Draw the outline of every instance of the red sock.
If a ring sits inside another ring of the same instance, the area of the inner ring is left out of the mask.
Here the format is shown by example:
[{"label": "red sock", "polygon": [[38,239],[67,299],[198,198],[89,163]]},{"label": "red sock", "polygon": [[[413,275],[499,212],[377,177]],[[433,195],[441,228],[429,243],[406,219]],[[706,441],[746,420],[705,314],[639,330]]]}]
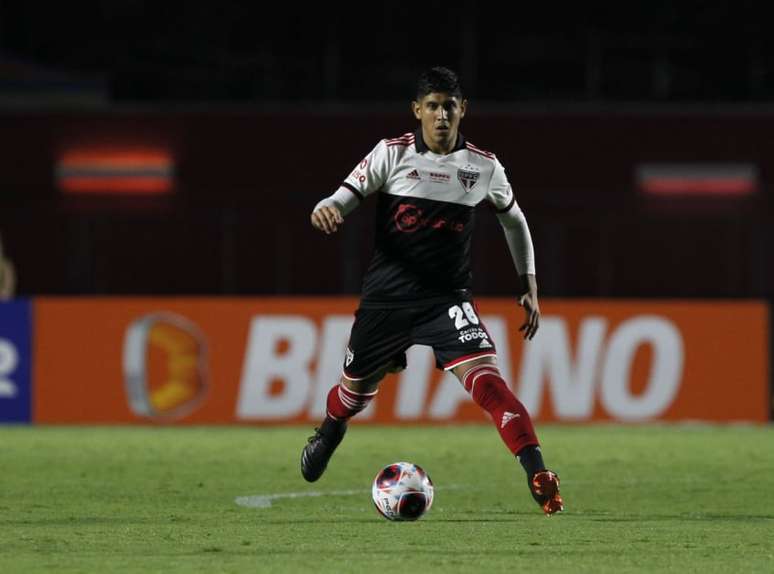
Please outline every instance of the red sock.
[{"label": "red sock", "polygon": [[368,393],[358,393],[347,388],[341,382],[330,389],[327,399],[327,415],[336,420],[347,420],[364,409],[377,394],[378,390]]},{"label": "red sock", "polygon": [[463,385],[476,403],[489,413],[508,449],[515,454],[525,447],[531,445],[539,445],[529,414],[522,403],[518,400],[507,386],[495,365],[489,364],[482,364],[470,369],[463,378]]}]

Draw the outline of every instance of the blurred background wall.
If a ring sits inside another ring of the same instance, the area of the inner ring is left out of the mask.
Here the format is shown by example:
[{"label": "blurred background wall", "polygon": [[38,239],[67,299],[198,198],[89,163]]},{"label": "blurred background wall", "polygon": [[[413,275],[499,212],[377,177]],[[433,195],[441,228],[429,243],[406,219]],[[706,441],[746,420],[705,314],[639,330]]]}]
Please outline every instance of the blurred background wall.
[{"label": "blurred background wall", "polygon": [[[621,7],[549,9],[520,4],[504,8],[501,4],[392,3],[365,9],[326,6],[276,7],[237,1],[176,6],[139,0],[103,1],[58,5],[36,1],[0,3],[0,223],[5,255],[16,264],[19,294],[356,294],[371,251],[372,204],[348,219],[341,234],[328,238],[312,232],[307,220],[313,204],[331,192],[378,140],[415,129],[408,107],[417,73],[439,63],[458,70],[472,105],[461,129],[477,146],[494,151],[506,167],[533,231],[542,294],[566,297],[700,297],[773,298],[771,175],[774,169],[774,55],[761,4],[750,2],[629,3]],[[517,287],[515,275],[494,216],[481,208],[474,252],[475,291],[480,295],[508,295]]]}]

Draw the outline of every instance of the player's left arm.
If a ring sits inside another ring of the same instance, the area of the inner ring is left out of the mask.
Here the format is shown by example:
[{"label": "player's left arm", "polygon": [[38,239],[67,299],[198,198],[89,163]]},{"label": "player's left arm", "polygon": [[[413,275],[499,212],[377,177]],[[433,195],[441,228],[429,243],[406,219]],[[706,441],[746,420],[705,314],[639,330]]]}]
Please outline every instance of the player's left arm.
[{"label": "player's left arm", "polygon": [[518,303],[525,309],[525,321],[519,330],[524,332],[525,339],[531,340],[535,335],[539,327],[540,313],[535,266],[534,248],[526,218],[523,212],[516,201],[515,195],[502,166],[499,161],[495,159],[495,168],[490,183],[487,198],[494,207],[503,230],[516,269],[520,277],[525,291],[519,295]]}]

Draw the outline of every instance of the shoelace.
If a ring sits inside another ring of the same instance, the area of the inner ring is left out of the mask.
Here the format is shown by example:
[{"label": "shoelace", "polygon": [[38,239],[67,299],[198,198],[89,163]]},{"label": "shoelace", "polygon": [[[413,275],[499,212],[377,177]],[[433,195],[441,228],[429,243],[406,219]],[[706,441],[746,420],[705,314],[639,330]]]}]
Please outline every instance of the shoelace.
[{"label": "shoelace", "polygon": [[543,471],[539,473],[536,473],[531,482],[532,491],[539,496],[546,496],[540,488],[541,484],[539,482],[535,482],[535,478],[540,474],[545,473],[551,478],[555,479],[557,487],[558,488],[560,482],[559,478],[556,474],[551,471]]},{"label": "shoelace", "polygon": [[323,436],[321,432],[319,427],[317,427],[313,430],[315,430],[315,434],[314,435],[309,437],[308,439],[308,443],[311,443],[317,440]]}]

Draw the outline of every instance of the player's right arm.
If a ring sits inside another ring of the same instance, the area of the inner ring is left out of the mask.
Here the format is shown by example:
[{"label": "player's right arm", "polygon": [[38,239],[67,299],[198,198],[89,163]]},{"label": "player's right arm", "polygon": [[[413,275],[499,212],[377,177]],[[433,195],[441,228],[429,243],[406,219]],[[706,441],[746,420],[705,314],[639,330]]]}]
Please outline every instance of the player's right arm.
[{"label": "player's right arm", "polygon": [[311,222],[313,227],[327,234],[334,233],[343,222],[345,216],[354,210],[364,198],[381,188],[387,179],[389,167],[389,156],[386,141],[382,140],[376,146],[355,168],[332,195],[322,200],[315,206],[311,215]]}]

